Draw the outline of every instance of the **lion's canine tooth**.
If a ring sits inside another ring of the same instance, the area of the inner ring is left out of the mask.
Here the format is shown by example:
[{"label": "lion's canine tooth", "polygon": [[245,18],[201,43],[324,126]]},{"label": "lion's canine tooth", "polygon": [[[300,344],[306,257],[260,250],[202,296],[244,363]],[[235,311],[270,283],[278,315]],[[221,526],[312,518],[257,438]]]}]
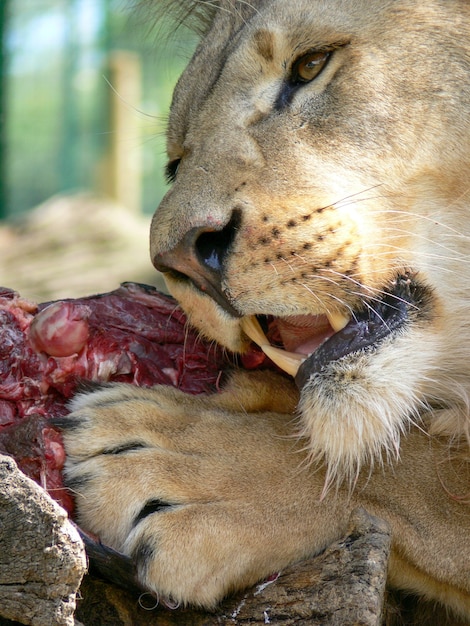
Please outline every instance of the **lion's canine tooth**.
[{"label": "lion's canine tooth", "polygon": [[256,317],[254,316],[246,317],[242,318],[240,324],[243,331],[251,340],[259,346],[269,345],[269,341],[265,335]]},{"label": "lion's canine tooth", "polygon": [[347,325],[350,320],[350,317],[340,313],[327,313],[327,318],[330,325],[336,333],[341,330]]},{"label": "lion's canine tooth", "polygon": [[279,367],[284,371],[294,377],[295,377],[300,366],[307,356],[286,351],[269,345],[262,345],[261,348],[266,355]]},{"label": "lion's canine tooth", "polygon": [[306,359],[305,355],[296,354],[271,346],[260,325],[255,316],[245,317],[241,320],[240,324],[243,331],[254,343],[256,343],[269,358],[284,371],[294,377],[296,374],[301,364]]}]

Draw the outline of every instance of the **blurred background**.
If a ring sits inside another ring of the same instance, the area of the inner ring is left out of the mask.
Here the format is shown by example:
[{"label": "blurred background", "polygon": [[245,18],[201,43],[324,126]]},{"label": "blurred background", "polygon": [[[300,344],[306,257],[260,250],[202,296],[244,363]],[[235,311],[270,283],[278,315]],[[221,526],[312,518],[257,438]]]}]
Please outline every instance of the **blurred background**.
[{"label": "blurred background", "polygon": [[0,284],[14,289],[35,301],[89,294],[113,289],[124,279],[160,285],[160,280],[150,263],[148,252],[148,231],[150,218],[165,192],[163,172],[165,161],[165,128],[173,87],[196,45],[195,36],[189,31],[164,22],[155,26],[147,9],[136,10],[128,0],[0,0]]}]

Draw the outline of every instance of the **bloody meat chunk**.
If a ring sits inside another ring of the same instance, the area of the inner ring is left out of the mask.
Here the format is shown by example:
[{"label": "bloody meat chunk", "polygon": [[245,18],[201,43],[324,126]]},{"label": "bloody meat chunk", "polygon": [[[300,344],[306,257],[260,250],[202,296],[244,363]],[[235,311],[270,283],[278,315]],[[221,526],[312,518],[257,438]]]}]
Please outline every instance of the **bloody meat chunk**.
[{"label": "bloody meat chunk", "polygon": [[221,375],[231,364],[231,357],[212,343],[203,341],[195,330],[187,326],[185,317],[174,300],[151,287],[132,283],[126,283],[111,293],[36,305],[22,298],[15,291],[0,288],[0,450],[14,457],[22,470],[39,483],[70,512],[73,507],[72,499],[63,487],[61,472],[65,457],[60,433],[48,422],[48,418],[67,414],[67,400],[83,381],[103,382],[116,381],[145,386],[160,384],[172,385],[186,392],[196,394],[213,391],[217,388]]}]

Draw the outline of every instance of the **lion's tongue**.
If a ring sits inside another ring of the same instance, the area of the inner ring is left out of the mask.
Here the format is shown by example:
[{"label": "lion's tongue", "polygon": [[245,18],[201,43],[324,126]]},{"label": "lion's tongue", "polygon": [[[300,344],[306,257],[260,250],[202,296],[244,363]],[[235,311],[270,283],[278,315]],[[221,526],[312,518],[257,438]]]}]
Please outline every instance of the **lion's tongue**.
[{"label": "lion's tongue", "polygon": [[283,345],[286,351],[304,355],[308,355],[315,351],[319,345],[335,333],[325,315],[297,316],[277,319],[275,323]]}]

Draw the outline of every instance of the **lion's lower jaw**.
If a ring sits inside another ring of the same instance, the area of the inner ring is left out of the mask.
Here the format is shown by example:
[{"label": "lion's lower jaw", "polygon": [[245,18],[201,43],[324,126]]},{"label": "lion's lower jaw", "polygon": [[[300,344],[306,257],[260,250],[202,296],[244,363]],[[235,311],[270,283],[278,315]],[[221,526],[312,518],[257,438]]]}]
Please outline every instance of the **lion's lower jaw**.
[{"label": "lion's lower jaw", "polygon": [[417,390],[423,389],[423,379],[429,375],[429,368],[420,368],[416,358],[412,360],[415,367],[407,367],[407,358],[400,359],[401,354],[396,354],[396,361],[388,359],[387,350],[371,353],[367,353],[331,363],[323,372],[313,375],[303,388],[299,405],[300,417],[299,434],[306,439],[311,462],[324,462],[326,469],[325,491],[335,484],[346,483],[353,487],[363,466],[370,468],[376,463],[381,464],[393,462],[399,458],[400,442],[401,435],[408,430],[411,424],[420,422],[420,415],[428,409],[423,395],[417,397]]}]

